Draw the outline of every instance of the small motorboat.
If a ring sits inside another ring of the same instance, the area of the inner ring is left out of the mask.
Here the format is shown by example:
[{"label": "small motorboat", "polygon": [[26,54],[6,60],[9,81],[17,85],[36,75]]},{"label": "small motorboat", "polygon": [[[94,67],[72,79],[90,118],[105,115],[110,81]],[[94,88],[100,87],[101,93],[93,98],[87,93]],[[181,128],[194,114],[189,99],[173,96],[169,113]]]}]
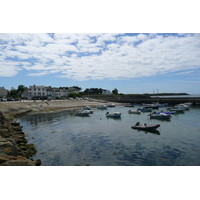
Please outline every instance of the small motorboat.
[{"label": "small motorboat", "polygon": [[105,105],[101,105],[96,108],[98,109],[107,109],[107,106]]},{"label": "small motorboat", "polygon": [[107,112],[105,115],[107,116],[105,117],[121,117],[121,113],[120,112],[116,112],[112,113]]},{"label": "small motorboat", "polygon": [[149,115],[150,117],[150,119],[169,119],[172,117],[170,116],[172,115],[163,113],[157,114],[158,113],[153,113]]},{"label": "small motorboat", "polygon": [[141,125],[138,121],[134,126],[130,127],[134,129],[147,130],[154,130],[158,128],[159,126],[160,128],[160,124],[151,124],[147,125],[146,123],[143,125]]},{"label": "small motorboat", "polygon": [[85,106],[84,108],[83,106],[83,110],[89,110],[93,109],[89,106]]},{"label": "small motorboat", "polygon": [[141,114],[141,111],[139,110],[129,110],[128,113],[131,114]]}]

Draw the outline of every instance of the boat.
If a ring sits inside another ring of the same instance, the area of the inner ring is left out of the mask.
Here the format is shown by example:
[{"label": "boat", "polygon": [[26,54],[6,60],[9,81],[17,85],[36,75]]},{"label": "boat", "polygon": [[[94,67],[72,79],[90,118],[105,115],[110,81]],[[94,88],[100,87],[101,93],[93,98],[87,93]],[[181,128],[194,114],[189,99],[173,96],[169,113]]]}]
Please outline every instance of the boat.
[{"label": "boat", "polygon": [[159,107],[160,106],[153,105],[148,105],[143,108],[147,108],[158,109]]},{"label": "boat", "polygon": [[116,112],[112,113],[107,112],[105,115],[107,116],[105,117],[121,117],[121,113],[120,112]]},{"label": "boat", "polygon": [[160,124],[151,124],[147,125],[146,123],[143,125],[138,122],[133,126],[131,128],[135,129],[146,130],[154,130],[158,128],[159,126],[160,128]]},{"label": "boat", "polygon": [[158,113],[153,113],[149,115],[150,117],[150,119],[169,119],[172,117],[170,116],[172,115],[163,113],[157,114]]},{"label": "boat", "polygon": [[115,107],[115,104],[111,104],[106,107]]},{"label": "boat", "polygon": [[187,110],[189,110],[190,106],[183,104],[179,104],[173,107],[175,108],[179,108]]},{"label": "boat", "polygon": [[175,111],[160,111],[162,112],[157,112],[154,114],[162,114],[160,113],[169,114],[175,114],[177,112]]},{"label": "boat", "polygon": [[134,105],[126,105],[123,107],[134,107]]},{"label": "boat", "polygon": [[105,105],[101,105],[96,108],[98,109],[107,109],[107,106]]},{"label": "boat", "polygon": [[83,106],[83,110],[89,110],[93,109],[89,106],[85,106],[84,108]]},{"label": "boat", "polygon": [[80,111],[75,114],[75,116],[90,116],[90,113],[88,111],[84,110],[82,111]]},{"label": "boat", "polygon": [[152,110],[152,108],[138,108],[138,110],[140,110],[142,112],[151,112]]},{"label": "boat", "polygon": [[129,110],[128,113],[131,114],[141,114],[141,111],[139,110]]},{"label": "boat", "polygon": [[93,112],[93,110],[84,110],[81,112],[86,113],[92,114]]}]

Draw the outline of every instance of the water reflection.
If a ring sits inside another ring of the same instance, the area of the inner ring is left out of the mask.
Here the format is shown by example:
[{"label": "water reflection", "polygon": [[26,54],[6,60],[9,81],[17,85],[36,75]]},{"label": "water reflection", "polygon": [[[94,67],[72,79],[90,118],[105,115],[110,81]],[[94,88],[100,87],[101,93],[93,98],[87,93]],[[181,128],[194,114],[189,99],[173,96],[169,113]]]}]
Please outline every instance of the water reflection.
[{"label": "water reflection", "polygon": [[135,129],[135,131],[140,132],[148,133],[152,133],[158,135],[160,135],[160,132],[157,130],[152,130],[154,129],[150,130],[143,130]]}]

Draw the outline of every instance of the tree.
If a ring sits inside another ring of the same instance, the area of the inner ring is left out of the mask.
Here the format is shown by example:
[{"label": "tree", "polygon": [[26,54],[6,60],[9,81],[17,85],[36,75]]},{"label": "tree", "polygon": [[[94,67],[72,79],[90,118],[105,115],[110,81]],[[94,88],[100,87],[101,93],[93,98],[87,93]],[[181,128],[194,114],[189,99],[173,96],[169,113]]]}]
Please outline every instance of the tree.
[{"label": "tree", "polygon": [[21,95],[27,87],[26,87],[23,85],[19,85],[17,91],[17,95],[20,96],[21,96]]},{"label": "tree", "polygon": [[112,93],[115,95],[119,94],[118,93],[118,91],[116,87],[113,91],[112,89]]}]

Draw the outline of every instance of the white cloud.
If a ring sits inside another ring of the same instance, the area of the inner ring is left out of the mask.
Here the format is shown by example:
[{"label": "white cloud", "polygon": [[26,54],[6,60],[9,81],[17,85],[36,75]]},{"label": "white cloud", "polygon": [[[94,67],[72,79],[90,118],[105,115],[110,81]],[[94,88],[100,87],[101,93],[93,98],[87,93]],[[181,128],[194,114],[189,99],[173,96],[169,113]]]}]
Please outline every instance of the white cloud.
[{"label": "white cloud", "polygon": [[[200,39],[199,34],[194,34],[179,36],[170,35],[166,37],[162,35],[150,34],[141,34],[130,36],[119,34],[59,34],[54,35],[44,34],[0,34],[0,62],[3,63],[0,72],[0,76],[14,76],[22,68],[29,71],[28,76],[44,76],[50,74],[54,74],[58,77],[64,77],[79,80],[89,80],[87,79],[100,80],[105,78],[114,79],[123,79],[148,76],[183,70],[191,70],[200,66],[200,59],[199,55],[200,49]],[[21,68],[18,67],[20,64]]]}]

